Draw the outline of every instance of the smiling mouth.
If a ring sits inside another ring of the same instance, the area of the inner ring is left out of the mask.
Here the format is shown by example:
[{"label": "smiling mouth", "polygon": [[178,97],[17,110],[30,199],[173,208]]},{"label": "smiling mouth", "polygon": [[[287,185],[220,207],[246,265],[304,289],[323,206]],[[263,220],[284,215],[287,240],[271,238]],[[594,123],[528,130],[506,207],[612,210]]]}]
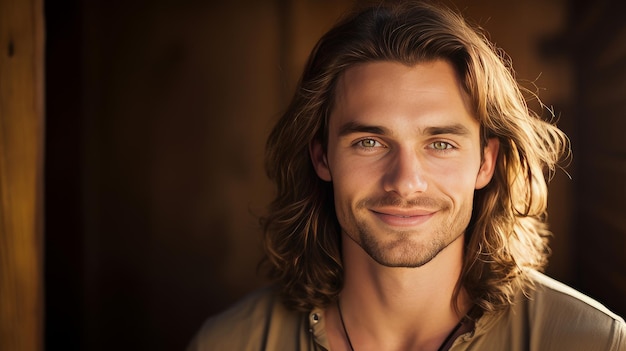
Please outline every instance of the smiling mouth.
[{"label": "smiling mouth", "polygon": [[410,211],[405,211],[400,213],[397,211],[390,211],[370,210],[379,220],[386,224],[391,226],[410,227],[420,225],[426,222],[431,218],[432,218],[437,211],[416,210]]}]

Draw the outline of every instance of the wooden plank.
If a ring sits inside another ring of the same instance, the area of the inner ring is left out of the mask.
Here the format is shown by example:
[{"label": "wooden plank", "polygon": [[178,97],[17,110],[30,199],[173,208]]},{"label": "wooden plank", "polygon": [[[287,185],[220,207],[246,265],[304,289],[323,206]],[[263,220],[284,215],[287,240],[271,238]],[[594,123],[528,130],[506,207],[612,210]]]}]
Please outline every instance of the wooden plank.
[{"label": "wooden plank", "polygon": [[581,17],[576,29],[577,43],[578,47],[574,56],[578,66],[577,73],[580,78],[579,90],[580,104],[579,108],[582,116],[580,120],[581,132],[581,141],[584,145],[584,150],[591,148],[601,152],[626,154],[626,145],[623,141],[623,131],[626,127],[626,27],[618,10],[619,1],[602,1],[597,3],[577,4],[577,15]]},{"label": "wooden plank", "polygon": [[619,40],[614,49],[608,50],[597,54],[606,56],[621,55],[617,57],[604,58],[603,60],[612,60],[611,64],[601,68],[590,69],[582,73],[582,77],[585,83],[581,88],[583,103],[592,110],[625,102],[626,98],[624,93],[626,90],[626,33],[623,38]]},{"label": "wooden plank", "polygon": [[581,268],[580,272],[581,278],[581,283],[584,287],[583,292],[598,300],[611,310],[621,316],[626,315],[626,300],[622,297],[626,296],[626,278],[624,278],[624,272],[613,268],[608,268],[601,262],[597,258],[598,255],[588,250],[586,254],[581,255]]},{"label": "wooden plank", "polygon": [[43,6],[42,0],[0,0],[0,298],[0,350],[39,350],[43,349],[42,334],[43,306],[42,281],[42,222],[43,98]]},{"label": "wooden plank", "polygon": [[591,71],[603,67],[611,62],[611,58],[614,58],[615,52],[622,52],[624,41],[620,42],[620,38],[626,33],[624,25],[620,0],[605,0],[592,2],[578,1],[572,4],[574,16],[570,22],[574,25],[569,34],[572,41],[576,43],[577,49],[573,58],[586,68],[584,71]]},{"label": "wooden plank", "polygon": [[[593,69],[582,70],[581,77],[580,105],[581,117],[580,122],[581,130],[580,137],[586,151],[592,149],[605,153],[620,153],[626,155],[626,143],[623,143],[623,131],[626,127],[626,55],[616,60],[610,67],[601,70]],[[626,40],[618,46],[626,48]]]},{"label": "wooden plank", "polygon": [[580,179],[577,180],[580,186],[581,194],[585,201],[580,205],[595,208],[606,208],[607,212],[615,213],[617,217],[626,217],[626,157],[616,153],[607,155],[607,150],[615,150],[608,147],[604,150],[597,149],[596,152],[586,152],[580,156],[585,160],[585,168],[580,171]]},{"label": "wooden plank", "polygon": [[626,210],[626,145],[623,131],[626,127],[626,27],[619,7],[623,5],[619,0],[603,0],[595,2],[576,1],[571,3],[573,29],[568,35],[572,39],[574,68],[578,77],[576,109],[579,115],[578,143],[574,148],[577,172],[575,179],[579,197],[576,228],[579,281],[579,288],[605,303],[621,316],[626,313],[625,297],[626,293]]},{"label": "wooden plank", "polygon": [[609,267],[614,268],[626,277],[626,238],[623,234],[626,230],[626,220],[620,215],[606,211],[606,209],[589,206],[588,205],[581,208],[581,218],[578,238],[584,245],[583,255],[591,254],[595,258],[602,258],[603,262]]},{"label": "wooden plank", "polygon": [[578,135],[580,142],[578,146],[574,144],[574,157],[576,161],[582,160],[582,152],[593,159],[604,155],[614,157],[618,161],[626,155],[626,143],[623,142],[624,138],[624,131],[626,128],[626,102],[622,104],[623,113],[616,109],[606,108],[600,108],[584,113],[584,118],[589,120],[580,122],[582,132]]}]

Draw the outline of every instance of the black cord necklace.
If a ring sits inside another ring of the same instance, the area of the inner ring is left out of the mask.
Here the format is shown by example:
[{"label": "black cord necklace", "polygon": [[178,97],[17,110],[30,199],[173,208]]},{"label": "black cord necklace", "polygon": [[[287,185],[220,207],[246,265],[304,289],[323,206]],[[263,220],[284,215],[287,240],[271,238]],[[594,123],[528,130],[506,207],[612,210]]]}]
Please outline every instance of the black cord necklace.
[{"label": "black cord necklace", "polygon": [[341,323],[342,327],[351,351],[355,351],[350,339],[350,338],[345,325],[342,312],[340,305],[339,299],[337,299],[337,306]]},{"label": "black cord necklace", "polygon": [[[438,349],[438,351],[443,351],[445,346],[447,345],[454,335],[462,326],[465,319],[464,316],[451,331],[443,342]],[[355,351],[349,336],[344,320],[340,304],[339,299],[337,299],[337,307],[342,327],[351,351]]]}]

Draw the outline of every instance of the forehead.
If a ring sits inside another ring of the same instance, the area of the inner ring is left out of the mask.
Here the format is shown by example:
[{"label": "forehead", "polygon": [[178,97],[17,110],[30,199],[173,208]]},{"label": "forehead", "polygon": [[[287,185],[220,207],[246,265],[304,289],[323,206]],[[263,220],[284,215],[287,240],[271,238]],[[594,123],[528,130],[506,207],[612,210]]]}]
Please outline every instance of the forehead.
[{"label": "forehead", "polygon": [[469,98],[465,92],[452,65],[442,60],[414,64],[410,66],[396,62],[386,61],[358,64],[347,69],[338,81],[335,92],[335,100],[329,123],[332,125],[356,119],[360,122],[379,123],[400,118],[407,118],[429,124],[467,122],[472,124],[477,122],[473,115]]}]

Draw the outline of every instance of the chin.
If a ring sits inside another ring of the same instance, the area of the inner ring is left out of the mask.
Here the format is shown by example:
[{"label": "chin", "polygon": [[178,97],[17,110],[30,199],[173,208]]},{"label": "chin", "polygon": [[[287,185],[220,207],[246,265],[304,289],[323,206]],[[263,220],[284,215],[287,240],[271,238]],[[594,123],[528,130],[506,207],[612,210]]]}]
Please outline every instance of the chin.
[{"label": "chin", "polygon": [[[386,249],[367,247],[362,246],[365,251],[374,261],[383,266],[389,267],[418,268],[423,266],[432,261],[447,245],[440,245],[428,248],[417,245],[412,245],[409,243],[404,243],[402,248]],[[414,247],[411,249],[408,247]]]}]

